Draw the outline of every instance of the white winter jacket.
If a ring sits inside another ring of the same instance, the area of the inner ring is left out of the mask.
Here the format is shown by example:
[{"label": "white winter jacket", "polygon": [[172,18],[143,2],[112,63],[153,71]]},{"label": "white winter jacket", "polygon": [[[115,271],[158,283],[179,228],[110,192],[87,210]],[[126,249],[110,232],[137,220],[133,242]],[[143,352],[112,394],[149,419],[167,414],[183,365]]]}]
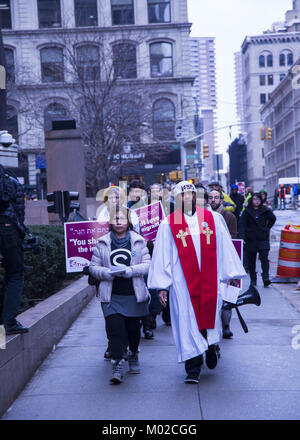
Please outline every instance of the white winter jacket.
[{"label": "white winter jacket", "polygon": [[[135,294],[138,303],[148,300],[150,296],[143,277],[148,274],[151,258],[144,238],[140,235],[133,231],[130,231],[132,257],[130,266],[132,270],[132,281]],[[98,291],[98,295],[101,302],[110,302],[112,290],[113,281],[109,281],[104,278],[103,273],[108,272],[111,265],[110,261],[111,245],[110,232],[99,239],[93,254],[89,269],[92,276],[100,280],[101,280]]]}]

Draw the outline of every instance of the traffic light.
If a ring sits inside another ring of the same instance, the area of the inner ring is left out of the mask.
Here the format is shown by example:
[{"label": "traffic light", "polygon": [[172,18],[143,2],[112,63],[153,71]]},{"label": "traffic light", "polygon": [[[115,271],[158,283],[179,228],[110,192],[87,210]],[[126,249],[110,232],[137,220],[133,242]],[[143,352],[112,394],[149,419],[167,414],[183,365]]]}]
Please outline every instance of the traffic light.
[{"label": "traffic light", "polygon": [[78,202],[72,202],[79,199],[79,192],[75,192],[65,191],[63,193],[64,204],[65,220],[66,222],[69,218],[70,212],[74,210],[79,211],[80,207],[80,203]]},{"label": "traffic light", "polygon": [[267,140],[271,140],[272,138],[272,129],[268,127],[266,129],[266,138]]},{"label": "traffic light", "polygon": [[51,205],[47,206],[47,209],[48,213],[55,213],[59,214],[60,217],[63,216],[63,211],[62,196],[62,192],[60,191],[55,191],[52,193],[48,193],[46,197],[47,201],[53,203],[53,205]]},{"label": "traffic light", "polygon": [[260,140],[265,140],[266,136],[266,130],[264,127],[260,129]]},{"label": "traffic light", "polygon": [[172,171],[170,172],[169,173],[169,179],[173,181],[177,180],[177,175],[176,171]]},{"label": "traffic light", "polygon": [[182,171],[180,170],[181,171],[177,171],[177,180],[182,180]]},{"label": "traffic light", "polygon": [[209,146],[207,144],[203,144],[203,158],[208,158],[209,156]]},{"label": "traffic light", "polygon": [[191,184],[194,184],[194,182],[195,184],[194,179],[190,179],[187,181]]}]

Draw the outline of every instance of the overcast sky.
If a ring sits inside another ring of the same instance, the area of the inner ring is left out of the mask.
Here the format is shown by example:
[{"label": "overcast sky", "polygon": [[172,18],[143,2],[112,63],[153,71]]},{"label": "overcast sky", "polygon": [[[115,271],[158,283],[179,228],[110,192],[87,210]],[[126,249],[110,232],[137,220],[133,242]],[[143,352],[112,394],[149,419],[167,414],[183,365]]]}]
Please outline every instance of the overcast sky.
[{"label": "overcast sky", "polygon": [[[236,121],[235,104],[234,61],[234,53],[239,50],[246,35],[259,35],[271,27],[271,24],[277,21],[284,21],[286,11],[292,8],[292,0],[188,0],[189,21],[193,23],[191,31],[191,36],[202,36],[215,37],[216,47],[217,82],[218,120],[218,126],[222,126]],[[229,134],[229,130],[220,130],[218,135],[220,152],[226,150],[230,141]],[[232,128],[233,140],[237,132]]]}]

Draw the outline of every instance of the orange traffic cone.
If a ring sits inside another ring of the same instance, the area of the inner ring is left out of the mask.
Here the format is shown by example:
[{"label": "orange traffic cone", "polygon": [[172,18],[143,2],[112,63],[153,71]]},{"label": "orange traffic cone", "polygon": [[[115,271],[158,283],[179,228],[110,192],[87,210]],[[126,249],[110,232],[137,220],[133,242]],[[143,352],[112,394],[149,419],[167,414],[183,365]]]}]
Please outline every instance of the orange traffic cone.
[{"label": "orange traffic cone", "polygon": [[296,225],[292,225],[288,224],[281,232],[281,237],[279,253],[277,272],[276,277],[271,281],[280,283],[283,282],[297,282],[300,277],[300,226]]}]

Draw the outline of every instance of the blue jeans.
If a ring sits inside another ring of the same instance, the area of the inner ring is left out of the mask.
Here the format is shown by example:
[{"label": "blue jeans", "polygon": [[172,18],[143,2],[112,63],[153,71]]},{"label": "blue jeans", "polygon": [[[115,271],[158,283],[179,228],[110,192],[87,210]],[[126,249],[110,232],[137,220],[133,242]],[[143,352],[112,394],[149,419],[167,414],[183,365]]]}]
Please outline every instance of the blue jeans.
[{"label": "blue jeans", "polygon": [[2,314],[2,324],[13,324],[18,313],[22,296],[24,281],[24,262],[22,246],[22,239],[16,226],[12,225],[8,226],[4,224],[0,224],[0,251],[2,255],[5,272],[4,287],[4,293],[0,292],[1,302],[0,307]]}]

